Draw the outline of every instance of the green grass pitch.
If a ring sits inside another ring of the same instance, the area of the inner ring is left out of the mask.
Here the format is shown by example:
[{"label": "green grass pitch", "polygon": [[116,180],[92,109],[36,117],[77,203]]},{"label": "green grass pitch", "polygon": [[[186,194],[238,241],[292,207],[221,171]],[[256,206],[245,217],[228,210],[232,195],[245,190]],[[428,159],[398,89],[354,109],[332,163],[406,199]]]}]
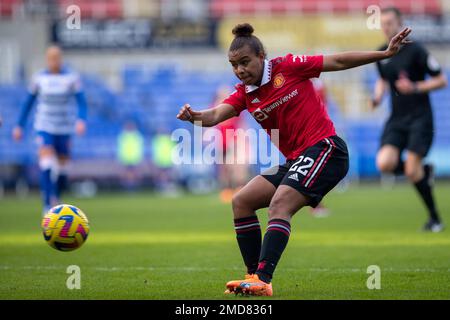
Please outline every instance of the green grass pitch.
[{"label": "green grass pitch", "polygon": [[[254,299],[246,297],[223,295],[226,281],[243,277],[245,271],[235,239],[230,205],[220,203],[217,195],[197,196],[188,195],[177,198],[169,198],[143,193],[128,195],[118,193],[98,196],[92,199],[66,198],[66,202],[80,207],[90,218],[91,231],[88,240],[82,248],[73,252],[58,252],[46,244],[40,231],[40,201],[37,195],[24,200],[10,197],[0,200],[0,299]],[[325,200],[333,212],[330,217],[322,219],[313,218],[305,208],[292,220],[292,234],[287,248],[279,264],[273,282],[275,299],[450,299],[450,229],[436,235],[419,231],[426,218],[425,211],[413,188],[407,185],[398,185],[388,192],[374,185],[351,187],[346,193],[333,192]],[[450,183],[439,183],[436,192],[439,207],[446,223],[450,223]],[[68,290],[66,267],[77,264],[81,269],[81,290]],[[381,269],[381,290],[369,290],[366,286],[369,265],[378,265]],[[260,210],[259,216],[264,231],[267,221],[266,210]]]}]

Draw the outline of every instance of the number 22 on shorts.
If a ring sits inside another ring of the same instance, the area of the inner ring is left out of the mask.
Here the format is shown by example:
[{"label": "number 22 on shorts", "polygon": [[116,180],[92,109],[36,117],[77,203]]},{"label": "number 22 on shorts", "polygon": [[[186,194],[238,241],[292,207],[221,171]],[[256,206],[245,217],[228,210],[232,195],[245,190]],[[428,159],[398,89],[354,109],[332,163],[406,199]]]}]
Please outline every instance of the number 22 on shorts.
[{"label": "number 22 on shorts", "polygon": [[296,162],[290,167],[289,171],[295,171],[299,173],[304,176],[306,176],[308,173],[309,169],[313,166],[315,160],[309,157],[300,156]]}]

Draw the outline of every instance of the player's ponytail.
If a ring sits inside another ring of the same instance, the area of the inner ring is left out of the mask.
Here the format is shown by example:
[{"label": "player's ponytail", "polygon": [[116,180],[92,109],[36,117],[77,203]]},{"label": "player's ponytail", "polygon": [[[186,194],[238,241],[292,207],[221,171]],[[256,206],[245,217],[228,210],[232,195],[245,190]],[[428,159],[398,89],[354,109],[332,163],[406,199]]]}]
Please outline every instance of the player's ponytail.
[{"label": "player's ponytail", "polygon": [[263,45],[259,38],[253,35],[254,30],[253,26],[248,23],[242,23],[244,24],[239,24],[235,26],[232,30],[232,34],[235,36],[230,46],[229,51],[235,51],[247,45],[254,51],[255,55],[262,53],[266,56],[266,53]]}]

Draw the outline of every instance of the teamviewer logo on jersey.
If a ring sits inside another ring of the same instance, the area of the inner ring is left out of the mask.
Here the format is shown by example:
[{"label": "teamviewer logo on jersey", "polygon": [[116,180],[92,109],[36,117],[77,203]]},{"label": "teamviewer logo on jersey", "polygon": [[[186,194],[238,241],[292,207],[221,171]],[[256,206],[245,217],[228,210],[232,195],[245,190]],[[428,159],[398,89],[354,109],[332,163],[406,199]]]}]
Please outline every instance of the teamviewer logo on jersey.
[{"label": "teamviewer logo on jersey", "polygon": [[260,122],[268,118],[268,115],[259,108],[256,109],[256,110],[251,113],[254,118],[259,122]]}]

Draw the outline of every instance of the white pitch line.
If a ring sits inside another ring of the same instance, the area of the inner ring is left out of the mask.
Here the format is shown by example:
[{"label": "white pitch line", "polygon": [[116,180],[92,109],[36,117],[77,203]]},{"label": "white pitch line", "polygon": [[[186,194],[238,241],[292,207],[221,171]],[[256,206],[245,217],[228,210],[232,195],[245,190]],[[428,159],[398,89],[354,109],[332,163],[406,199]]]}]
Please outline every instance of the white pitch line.
[{"label": "white pitch line", "polygon": [[[243,267],[218,268],[210,267],[166,267],[160,266],[162,267],[82,267],[85,269],[103,272],[135,271],[186,271],[191,272],[218,271],[229,270],[236,271],[243,270]],[[367,270],[362,268],[302,268],[282,267],[282,270],[289,271],[315,272],[334,273],[355,273],[359,272],[366,273]],[[0,265],[0,270],[65,270],[68,266],[58,266],[54,265],[46,266],[16,266]],[[450,272],[450,269],[444,270],[429,268],[381,268],[382,272],[441,272]]]}]

